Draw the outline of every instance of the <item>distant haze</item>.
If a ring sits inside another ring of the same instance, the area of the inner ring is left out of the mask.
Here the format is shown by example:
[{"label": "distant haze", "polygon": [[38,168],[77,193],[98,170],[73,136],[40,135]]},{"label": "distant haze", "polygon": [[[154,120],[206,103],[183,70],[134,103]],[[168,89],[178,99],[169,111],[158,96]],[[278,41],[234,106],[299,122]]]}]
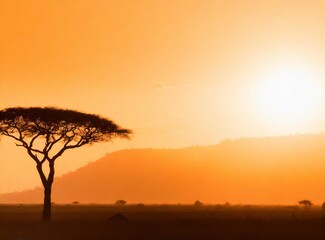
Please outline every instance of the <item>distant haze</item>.
[{"label": "distant haze", "polygon": [[[56,177],[65,174],[116,150],[146,148],[178,148],[216,144],[225,139],[319,133],[325,132],[325,0],[115,0],[0,0],[0,109],[11,107],[52,106],[77,110],[110,118],[122,127],[133,130],[134,134],[130,141],[117,141],[74,150],[63,155],[56,163]],[[41,183],[33,162],[22,148],[16,147],[14,141],[2,137],[0,144],[0,193],[19,191],[32,188]],[[200,190],[218,194],[213,190],[223,188],[211,172],[213,181]],[[158,169],[161,157],[155,151],[155,158],[144,162]],[[248,168],[244,168],[242,174],[235,168],[234,178],[245,175],[249,178]],[[235,184],[230,194],[240,194],[241,188]],[[234,160],[223,157],[208,160],[217,163],[224,158],[226,163]],[[288,175],[296,174],[294,166],[286,169]],[[209,195],[209,199],[218,200],[221,195]],[[165,158],[172,163],[186,160]],[[190,197],[179,197],[179,201],[189,201]],[[257,182],[254,178],[243,181]],[[250,158],[243,161],[251,165]],[[266,179],[268,174],[259,177]],[[259,190],[254,188],[255,195]]]},{"label": "distant haze", "polygon": [[[116,144],[112,149],[135,148],[176,148],[189,146],[214,144],[224,139],[257,136],[285,135],[299,133],[316,133],[325,130],[324,98],[318,95],[324,87],[325,43],[325,5],[323,0],[303,1],[293,0],[251,1],[233,0],[173,0],[169,1],[151,0],[95,1],[91,0],[73,1],[43,0],[13,1],[1,0],[0,5],[0,46],[0,108],[19,106],[55,106],[99,114],[111,118],[123,127],[133,129],[135,134],[131,141]],[[25,157],[17,151],[12,142],[0,142],[0,173],[6,176],[1,178],[0,192],[22,189],[39,182],[27,173],[25,178],[16,168],[28,168]],[[106,144],[105,148],[90,148],[87,153],[76,151],[72,161],[60,164],[59,174],[75,169],[92,160],[91,155],[98,158],[111,149]],[[14,176],[15,182],[10,181],[10,176]]]},{"label": "distant haze", "polygon": [[[196,199],[206,203],[223,203],[227,201],[231,203],[272,204],[296,204],[298,200],[307,199],[317,203],[322,203],[325,199],[325,183],[324,179],[325,169],[325,134],[315,135],[269,138],[260,138],[225,141],[221,144],[205,147],[196,147],[172,150],[139,149],[119,151],[108,155],[91,164],[56,179],[54,184],[53,195],[53,201],[57,203],[69,203],[76,201],[83,203],[112,203],[119,199],[123,199],[131,203],[193,203]],[[17,193],[0,195],[0,202],[15,203],[33,203],[42,201],[42,188],[37,188],[33,190]]]}]

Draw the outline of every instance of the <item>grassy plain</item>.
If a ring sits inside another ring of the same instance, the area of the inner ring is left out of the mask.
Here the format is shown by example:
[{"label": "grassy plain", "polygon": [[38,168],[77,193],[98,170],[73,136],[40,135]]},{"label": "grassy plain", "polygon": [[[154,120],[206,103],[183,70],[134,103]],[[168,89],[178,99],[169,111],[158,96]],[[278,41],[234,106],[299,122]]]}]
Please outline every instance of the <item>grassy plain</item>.
[{"label": "grassy plain", "polygon": [[[156,240],[171,239],[175,240],[182,239],[186,240],[197,239],[213,239],[230,240],[234,239],[249,240],[259,239],[272,240],[276,239],[291,240],[307,239],[312,240],[325,240],[325,218],[321,208],[316,206],[309,210],[305,210],[294,206],[233,206],[215,205],[198,207],[186,205],[158,205],[154,206],[132,205],[123,206],[107,205],[90,205],[73,204],[69,205],[53,205],[53,219],[51,223],[44,223],[40,221],[42,205],[0,205],[0,240],[67,240],[71,239],[84,240],[103,240],[108,239],[112,240],[137,239],[145,240],[149,239]],[[117,213],[122,214],[127,219],[111,218]]]}]

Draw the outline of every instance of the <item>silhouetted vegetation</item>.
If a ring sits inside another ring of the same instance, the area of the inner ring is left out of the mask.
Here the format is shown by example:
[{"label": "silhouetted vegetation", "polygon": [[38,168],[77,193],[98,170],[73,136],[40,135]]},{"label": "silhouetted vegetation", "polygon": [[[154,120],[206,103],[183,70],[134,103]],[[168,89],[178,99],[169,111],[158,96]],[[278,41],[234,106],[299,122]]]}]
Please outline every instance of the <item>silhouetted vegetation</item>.
[{"label": "silhouetted vegetation", "polygon": [[124,200],[117,200],[115,203],[115,205],[117,205],[121,206],[126,205],[127,202]]},{"label": "silhouetted vegetation", "polygon": [[203,206],[203,203],[198,200],[194,202],[194,206],[199,207]]},{"label": "silhouetted vegetation", "polygon": [[224,206],[229,207],[231,204],[229,202],[225,202]]},{"label": "silhouetted vegetation", "polygon": [[[48,107],[44,108],[37,107],[27,108],[8,108],[0,111],[0,136],[6,136],[15,140],[17,146],[25,148],[28,154],[36,163],[36,167],[41,179],[44,189],[44,197],[43,220],[51,220],[51,194],[55,171],[54,166],[55,160],[61,156],[66,150],[78,148],[84,145],[100,142],[111,141],[114,137],[128,138],[131,133],[130,130],[121,128],[110,120],[96,115],[83,113],[77,111],[53,108]],[[43,170],[43,165],[47,161],[49,168],[49,172],[47,177]]]},{"label": "silhouetted vegetation", "polygon": [[304,206],[305,209],[310,209],[312,205],[312,202],[309,200],[302,200],[298,202],[300,203],[299,204]]}]

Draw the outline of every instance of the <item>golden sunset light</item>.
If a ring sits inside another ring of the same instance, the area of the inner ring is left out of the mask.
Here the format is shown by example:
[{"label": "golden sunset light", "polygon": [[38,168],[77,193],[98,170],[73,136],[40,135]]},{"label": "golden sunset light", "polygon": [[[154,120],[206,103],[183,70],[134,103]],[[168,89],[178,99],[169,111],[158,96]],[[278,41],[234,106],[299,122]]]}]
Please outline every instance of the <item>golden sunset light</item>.
[{"label": "golden sunset light", "polygon": [[275,66],[265,78],[259,82],[258,86],[256,99],[258,107],[259,114],[275,128],[279,127],[291,129],[296,129],[298,132],[301,128],[305,131],[307,126],[315,121],[321,112],[321,108],[323,100],[323,90],[324,86],[320,78],[319,73],[311,71],[302,65],[290,63],[282,66]]},{"label": "golden sunset light", "polygon": [[[73,221],[77,233],[71,239],[143,239],[130,237],[143,230],[149,239],[204,239],[197,235],[201,228],[212,232],[207,239],[300,239],[295,229],[305,226],[303,237],[314,231],[324,238],[325,188],[325,0],[64,0],[0,0],[0,239],[48,239],[47,231],[65,233],[59,221]],[[40,232],[36,226],[31,232],[26,224],[16,234],[2,233],[4,228],[14,231],[17,218],[21,222],[54,221],[54,227]],[[98,234],[91,238],[92,230],[78,238],[80,223],[87,225],[99,220]],[[274,233],[284,231],[274,238],[270,230],[268,238],[258,237],[254,223],[262,224],[265,231],[278,224]],[[153,236],[161,226],[159,221],[166,221],[171,226],[169,238]],[[53,236],[53,240],[66,239],[60,235]],[[128,231],[119,225],[123,220]],[[146,231],[149,224],[154,224],[150,231]],[[42,217],[35,221],[36,212]],[[235,233],[244,237],[235,238]]]},{"label": "golden sunset light", "polygon": [[324,239],[325,183],[325,0],[98,0],[0,0],[0,239],[174,239],[287,239]]}]

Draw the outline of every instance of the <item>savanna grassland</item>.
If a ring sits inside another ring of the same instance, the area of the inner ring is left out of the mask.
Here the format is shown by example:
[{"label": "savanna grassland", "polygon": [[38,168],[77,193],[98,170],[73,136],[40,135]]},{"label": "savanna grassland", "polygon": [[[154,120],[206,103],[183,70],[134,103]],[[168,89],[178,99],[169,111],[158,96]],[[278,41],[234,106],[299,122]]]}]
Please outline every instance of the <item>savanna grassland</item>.
[{"label": "savanna grassland", "polygon": [[129,205],[125,206],[105,205],[85,205],[73,204],[69,205],[54,205],[52,222],[44,223],[40,221],[42,205],[0,205],[0,240],[53,240],[76,239],[80,240],[111,239],[211,239],[233,240],[231,239],[280,239],[293,240],[306,239],[310,240],[325,239],[325,215],[320,207],[315,206],[308,210],[295,206],[239,206],[216,205],[204,206],[174,205]]}]

